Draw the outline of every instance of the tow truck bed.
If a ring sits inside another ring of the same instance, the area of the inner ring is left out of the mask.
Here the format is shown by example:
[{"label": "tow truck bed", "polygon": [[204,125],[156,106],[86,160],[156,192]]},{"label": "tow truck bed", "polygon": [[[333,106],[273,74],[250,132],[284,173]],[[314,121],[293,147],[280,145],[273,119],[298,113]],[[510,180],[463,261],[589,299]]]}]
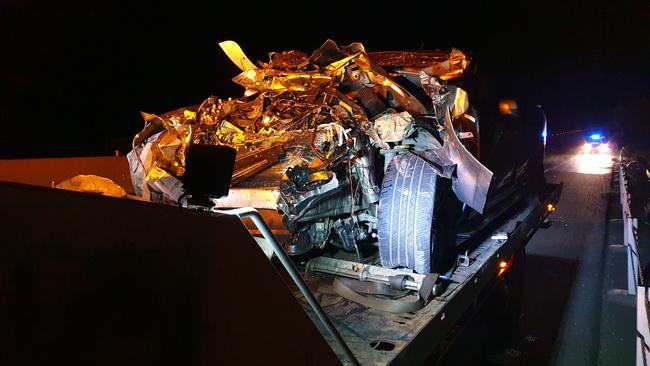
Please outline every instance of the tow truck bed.
[{"label": "tow truck bed", "polygon": [[[306,280],[326,312],[361,365],[383,365],[392,364],[415,365],[431,359],[439,349],[452,328],[485,290],[495,283],[499,275],[499,262],[503,260],[507,262],[523,249],[538,227],[548,214],[547,205],[557,203],[562,188],[561,184],[548,184],[546,197],[541,203],[525,205],[492,232],[487,238],[468,254],[470,265],[466,267],[458,267],[453,273],[450,284],[441,295],[436,297],[422,309],[414,313],[396,314],[371,309],[339,297],[330,289],[333,276],[322,274],[309,276]],[[306,311],[329,343],[337,353],[342,361],[345,357],[335,342],[322,327],[314,313],[305,301],[301,301]],[[492,239],[497,234],[506,234],[508,239]],[[296,292],[297,298],[301,299],[300,293]]]},{"label": "tow truck bed", "polygon": [[[365,365],[382,365],[393,364],[414,365],[434,361],[449,342],[450,331],[458,329],[459,320],[499,281],[499,264],[501,260],[509,261],[524,249],[527,242],[547,215],[547,205],[558,202],[562,185],[548,184],[545,198],[541,202],[520,206],[469,252],[470,265],[453,271],[450,285],[422,309],[414,313],[394,314],[371,309],[339,297],[331,289],[332,276],[322,274],[305,276],[309,287],[358,363]],[[204,239],[206,246],[218,245],[233,251],[223,262],[203,261],[180,263],[191,268],[216,268],[253,256],[263,261],[262,252],[255,253],[253,238],[242,227],[235,241],[218,240],[220,230],[232,231],[239,220],[233,218],[226,224],[219,224],[219,217],[197,220],[204,215],[161,205],[32,187],[0,184],[0,193],[5,192],[8,197],[3,207],[6,211],[5,234],[14,239],[2,243],[8,248],[23,248],[27,244],[49,245],[53,237],[57,243],[65,241],[76,250],[53,256],[38,252],[29,252],[32,256],[45,258],[58,266],[65,253],[76,256],[78,247],[96,248],[96,240],[128,241],[131,246],[137,247],[154,245],[145,240],[134,240],[133,234],[146,239],[161,231],[157,225],[141,225],[139,220],[152,220],[174,214],[177,220],[188,220],[196,234],[218,233]],[[252,303],[251,293],[265,293],[278,301],[266,301],[251,314],[249,307],[239,305],[213,318],[239,319],[234,323],[220,324],[225,330],[238,329],[244,324],[253,324],[257,318],[278,318],[275,324],[284,324],[282,332],[265,321],[257,323],[256,338],[267,337],[261,344],[269,344],[263,357],[270,365],[279,360],[284,364],[330,364],[335,355],[327,347],[326,342],[344,365],[352,363],[337,340],[325,328],[324,324],[291,279],[281,267],[255,266],[253,271],[248,263],[244,272],[237,264],[238,273],[260,289],[254,291],[252,285],[238,287],[226,276],[221,277],[211,290],[222,294],[225,288],[244,304]],[[41,172],[32,179],[16,176],[20,169],[10,169],[10,176],[3,179],[48,186],[55,179],[41,169],[26,168],[24,172]],[[114,235],[106,239],[96,238],[95,229],[88,228],[90,218],[99,227],[110,222]],[[65,161],[67,176],[96,171],[85,168],[87,162]],[[246,360],[229,358],[238,352],[226,352],[218,347],[212,352],[211,357],[248,362],[254,359],[260,360],[261,355],[249,355]],[[162,252],[186,235],[179,231],[178,237],[166,235],[156,246]],[[233,337],[217,338],[227,349],[246,346]],[[171,273],[155,272],[157,282],[167,283]],[[295,297],[303,307],[274,304],[282,299],[290,304]],[[284,354],[281,346],[292,343],[293,355]],[[117,287],[109,294],[114,297],[125,295],[121,288]],[[26,227],[30,233],[50,233],[36,238],[24,235]],[[309,326],[305,322],[315,326],[314,332],[294,329]],[[94,213],[80,222],[80,211]],[[507,240],[492,239],[493,235],[505,233]],[[151,212],[144,216],[138,214],[140,207]],[[122,174],[105,174],[117,181]],[[16,167],[25,166],[17,162],[4,162]],[[134,220],[132,225],[115,225],[116,221],[128,223]],[[17,213],[24,213],[30,220],[23,220]],[[76,276],[77,281],[90,281],[82,276]],[[43,160],[34,164],[49,165],[49,161]],[[284,286],[277,276],[282,277],[289,286]],[[31,209],[41,205],[49,210]],[[153,304],[162,299],[146,299]],[[65,232],[75,232],[74,236],[64,235]],[[51,276],[44,272],[44,282]],[[310,317],[299,315],[301,309]],[[205,322],[203,318],[192,319],[197,322]],[[120,158],[113,163],[124,165]],[[97,319],[102,319],[103,313],[97,313]],[[202,304],[203,298],[192,300]],[[119,262],[128,258],[116,257]],[[292,334],[285,338],[281,334]]]}]

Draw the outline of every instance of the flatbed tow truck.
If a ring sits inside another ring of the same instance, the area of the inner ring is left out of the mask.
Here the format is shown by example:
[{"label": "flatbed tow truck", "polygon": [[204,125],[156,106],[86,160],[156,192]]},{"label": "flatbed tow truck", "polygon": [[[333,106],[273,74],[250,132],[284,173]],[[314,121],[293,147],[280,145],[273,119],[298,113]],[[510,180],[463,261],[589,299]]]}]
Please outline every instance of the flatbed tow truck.
[{"label": "flatbed tow truck", "polygon": [[[96,309],[82,321],[92,323],[115,307],[77,290],[86,287],[108,286],[111,292],[105,296],[131,302],[145,301],[162,309],[171,306],[175,315],[184,311],[177,298],[183,297],[192,309],[201,309],[200,314],[187,318],[176,315],[157,328],[163,340],[171,334],[186,334],[189,327],[196,347],[181,347],[171,340],[160,354],[171,352],[186,365],[225,361],[229,364],[285,364],[406,365],[435,364],[462,330],[461,319],[478,308],[514,262],[524,254],[526,244],[558,203],[562,184],[548,184],[542,200],[522,200],[484,233],[478,243],[462,255],[443,288],[435,288],[432,299],[417,311],[394,313],[373,309],[338,296],[330,287],[335,275],[313,270],[315,263],[298,263],[287,256],[257,210],[244,208],[207,213],[164,205],[19,184],[46,182],[54,177],[34,178],[20,172],[20,161],[0,162],[14,169],[14,180],[5,169],[0,179],[14,183],[0,182],[2,229],[6,238],[0,246],[4,257],[0,264],[3,274],[24,271],[25,263],[31,263],[32,276],[42,282],[55,281],[58,285],[51,287],[55,300],[91,297],[83,303]],[[79,353],[91,352],[111,358],[111,352],[91,341],[86,350],[55,351],[46,347],[39,355],[25,351],[36,339],[27,335],[20,347],[7,351],[23,364],[37,364],[41,357],[80,359]],[[135,295],[123,289],[132,283],[123,279],[125,272],[141,279],[148,289],[165,289],[164,296]],[[42,338],[61,338],[72,341],[85,335],[76,334],[68,325],[50,329],[53,323],[43,322]],[[245,218],[252,219],[258,230],[253,230],[274,252],[269,261],[244,225]],[[79,270],[83,263],[94,263],[107,256],[116,264],[103,269],[102,275],[87,275],[95,269]],[[3,316],[11,317],[19,308],[23,300],[18,295],[6,297]],[[50,317],[62,316],[67,310],[49,306],[47,297],[42,297],[39,304],[46,308]],[[136,264],[112,252],[129,251],[129,256],[154,252]],[[181,290],[168,284],[193,280],[201,280],[200,291],[191,286]],[[18,319],[0,333],[0,341],[25,325]],[[62,271],[68,273],[67,281],[83,284],[61,285],[56,276]],[[77,269],[61,269],[67,257],[74,258]],[[69,164],[55,158],[71,174],[74,169],[74,158]],[[115,169],[102,172],[117,181],[125,179],[114,176]],[[52,275],[52,261],[60,268],[56,275]],[[359,263],[352,270],[367,274]],[[123,314],[114,322],[127,321],[130,317]],[[21,277],[9,275],[5,285]],[[34,171],[39,162],[24,164]],[[150,329],[151,325],[145,322],[136,329]],[[102,339],[103,344],[120,337],[118,331],[113,339]],[[134,346],[132,353],[137,354],[143,349]],[[109,325],[100,322],[98,332]],[[132,331],[136,343],[138,331]],[[131,364],[121,357],[121,364]]]}]

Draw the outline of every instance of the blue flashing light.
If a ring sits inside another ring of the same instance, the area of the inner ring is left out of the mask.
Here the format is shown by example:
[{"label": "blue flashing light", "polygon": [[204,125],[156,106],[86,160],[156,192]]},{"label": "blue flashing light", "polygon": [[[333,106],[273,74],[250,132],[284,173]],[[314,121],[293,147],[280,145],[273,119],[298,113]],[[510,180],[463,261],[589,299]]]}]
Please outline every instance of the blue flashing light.
[{"label": "blue flashing light", "polygon": [[590,139],[593,140],[600,140],[602,138],[601,134],[597,133],[593,133],[595,134],[590,135]]},{"label": "blue flashing light", "polygon": [[547,132],[545,129],[543,132],[542,130],[541,137],[544,139],[548,138],[547,137]]}]

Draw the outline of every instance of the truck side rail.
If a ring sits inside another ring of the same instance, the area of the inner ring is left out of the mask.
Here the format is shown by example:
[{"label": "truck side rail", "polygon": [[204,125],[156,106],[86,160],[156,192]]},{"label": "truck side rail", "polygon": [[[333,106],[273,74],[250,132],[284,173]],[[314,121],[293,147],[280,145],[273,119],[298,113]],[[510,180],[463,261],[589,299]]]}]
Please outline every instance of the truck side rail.
[{"label": "truck side rail", "polygon": [[271,245],[273,252],[277,257],[293,281],[307,301],[316,315],[322,325],[334,339],[336,343],[343,351],[347,359],[354,365],[359,365],[359,363],[354,355],[339,333],[335,326],[325,312],[301,276],[298,272],[290,258],[286,254],[259,212],[255,209],[251,207],[246,207],[229,210],[224,210],[216,211],[219,213],[238,216],[240,218],[250,218],[264,238]]}]

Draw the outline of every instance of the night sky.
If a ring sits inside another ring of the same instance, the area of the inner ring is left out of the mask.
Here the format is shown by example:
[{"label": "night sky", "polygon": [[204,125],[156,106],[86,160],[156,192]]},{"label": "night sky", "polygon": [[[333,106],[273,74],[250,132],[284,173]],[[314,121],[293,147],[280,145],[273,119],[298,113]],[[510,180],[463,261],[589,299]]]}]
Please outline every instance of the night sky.
[{"label": "night sky", "polygon": [[216,44],[227,39],[238,41],[250,58],[267,60],[267,52],[298,49],[309,53],[329,37],[342,45],[360,40],[368,51],[455,47],[471,53],[481,72],[502,81],[504,91],[524,96],[544,106],[553,132],[604,126],[623,135],[639,137],[648,132],[649,118],[650,10],[647,1],[619,1],[527,2],[523,4],[458,1],[442,8],[431,0],[412,6],[401,0],[389,8],[379,2],[364,4],[356,1],[338,5],[330,1],[309,1],[309,8],[320,7],[320,11],[306,10],[307,3],[268,1],[263,5],[235,1],[226,7],[213,0],[210,5],[181,2],[167,7],[152,1],[138,3],[0,0],[0,158],[98,155],[128,152],[131,137],[143,127],[138,111],[161,113],[186,105],[197,104],[210,95],[239,97],[243,89],[229,80],[238,73]]}]

